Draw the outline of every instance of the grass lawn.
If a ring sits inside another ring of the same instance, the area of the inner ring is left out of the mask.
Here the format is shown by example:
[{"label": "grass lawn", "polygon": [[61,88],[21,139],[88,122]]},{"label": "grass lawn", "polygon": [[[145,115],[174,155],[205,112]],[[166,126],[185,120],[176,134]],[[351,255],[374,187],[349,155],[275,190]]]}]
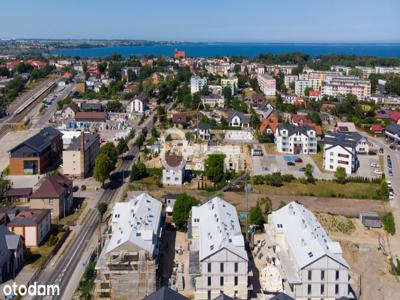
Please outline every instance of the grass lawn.
[{"label": "grass lawn", "polygon": [[[55,245],[51,246],[47,246],[46,243],[39,247],[33,248],[30,249],[30,253],[25,255],[26,262],[31,265],[29,266],[35,269],[43,265],[53,249]],[[62,232],[57,233],[58,241],[62,237],[64,233]]]},{"label": "grass lawn", "polygon": [[326,172],[323,166],[323,152],[321,151],[316,154],[311,154],[309,155],[313,160],[317,166],[320,170],[322,172]]},{"label": "grass lawn", "polygon": [[69,215],[65,217],[58,221],[53,222],[59,224],[61,225],[70,224],[76,224],[79,219],[82,213],[85,209],[87,205],[87,201],[88,200],[84,199],[81,205],[81,208],[72,214]]},{"label": "grass lawn", "polygon": [[294,182],[286,183],[280,187],[276,187],[265,185],[255,185],[253,189],[262,191],[266,190],[273,193],[280,194],[303,196],[330,197],[365,199],[377,199],[376,190],[380,189],[380,184],[372,183],[355,183],[351,182],[344,184],[339,184],[333,181],[318,181],[314,184],[303,184],[299,182]]},{"label": "grass lawn", "polygon": [[275,155],[278,154],[283,154],[278,152],[277,153],[276,146],[274,143],[266,143],[268,144],[263,144],[268,155],[269,154]]}]

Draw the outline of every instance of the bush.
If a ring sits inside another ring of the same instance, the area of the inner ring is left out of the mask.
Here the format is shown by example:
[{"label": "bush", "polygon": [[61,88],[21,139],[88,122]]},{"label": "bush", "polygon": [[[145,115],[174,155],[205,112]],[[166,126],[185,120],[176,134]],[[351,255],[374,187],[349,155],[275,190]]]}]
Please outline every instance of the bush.
[{"label": "bush", "polygon": [[133,181],[139,180],[146,177],[148,174],[146,167],[144,163],[138,163],[133,165],[131,170],[130,179],[131,183]]},{"label": "bush", "polygon": [[50,235],[50,236],[47,242],[46,241],[46,246],[50,247],[54,246],[57,242],[58,241],[58,237],[55,235]]},{"label": "bush", "polygon": [[178,230],[181,230],[186,231],[187,229],[187,224],[192,207],[198,205],[200,202],[195,198],[190,196],[185,193],[183,193],[178,196],[174,204],[174,208],[172,218],[175,225]]},{"label": "bush", "polygon": [[384,226],[384,228],[389,234],[394,235],[396,230],[395,229],[395,224],[393,214],[390,212],[386,213],[381,217],[382,222]]}]

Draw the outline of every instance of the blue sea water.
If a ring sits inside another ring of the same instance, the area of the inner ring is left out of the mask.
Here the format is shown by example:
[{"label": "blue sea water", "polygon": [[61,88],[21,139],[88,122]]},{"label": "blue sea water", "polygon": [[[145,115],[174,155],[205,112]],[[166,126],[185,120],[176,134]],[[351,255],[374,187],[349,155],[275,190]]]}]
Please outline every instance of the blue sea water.
[{"label": "blue sea water", "polygon": [[145,55],[168,56],[172,56],[175,48],[186,51],[186,54],[191,57],[237,56],[253,57],[263,53],[277,54],[291,52],[304,52],[314,57],[325,54],[352,54],[362,56],[368,55],[386,57],[400,57],[400,43],[395,43],[375,44],[369,43],[361,44],[339,43],[256,43],[192,43],[191,44],[169,45],[130,46],[90,48],[64,49],[58,49],[50,51],[51,54],[60,54],[69,56],[92,57],[103,57],[111,55],[113,53],[118,53],[124,56],[137,55],[141,56]]}]

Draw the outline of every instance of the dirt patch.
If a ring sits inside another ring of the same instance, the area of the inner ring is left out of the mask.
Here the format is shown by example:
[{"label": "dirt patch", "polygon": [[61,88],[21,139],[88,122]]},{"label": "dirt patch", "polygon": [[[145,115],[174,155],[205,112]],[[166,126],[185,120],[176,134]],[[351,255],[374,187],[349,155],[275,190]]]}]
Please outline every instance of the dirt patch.
[{"label": "dirt patch", "polygon": [[355,229],[355,227],[352,220],[348,218],[343,216],[327,214],[323,213],[319,213],[315,215],[319,221],[324,229],[330,232],[337,232],[345,234],[351,234]]}]

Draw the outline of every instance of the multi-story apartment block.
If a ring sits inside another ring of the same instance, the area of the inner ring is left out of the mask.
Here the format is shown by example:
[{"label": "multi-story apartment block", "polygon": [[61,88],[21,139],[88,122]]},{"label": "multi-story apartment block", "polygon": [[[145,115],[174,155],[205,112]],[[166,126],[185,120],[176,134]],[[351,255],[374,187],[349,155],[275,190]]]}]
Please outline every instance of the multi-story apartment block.
[{"label": "multi-story apartment block", "polygon": [[363,80],[356,77],[327,77],[327,82],[322,88],[322,96],[331,96],[336,97],[341,95],[343,96],[348,94],[352,94],[356,96],[358,100],[363,100],[368,99],[371,95],[371,84],[369,80]]},{"label": "multi-story apartment block", "polygon": [[214,63],[206,66],[206,69],[208,73],[215,75],[223,76],[227,76],[230,70],[234,68],[234,64],[228,63],[220,63],[214,64]]},{"label": "multi-story apartment block", "polygon": [[74,138],[71,143],[67,149],[63,151],[63,174],[68,176],[84,178],[88,176],[92,170],[94,166],[95,160],[98,152],[100,148],[100,138],[99,134],[95,133],[96,134],[86,133],[82,132],[79,138]]},{"label": "multi-story apartment block", "polygon": [[142,193],[126,202],[122,202],[116,203],[113,209],[109,231],[105,244],[95,267],[97,275],[95,282],[95,299],[142,299],[156,290],[156,275],[160,252],[159,247],[160,245],[162,221],[162,203],[146,193]]},{"label": "multi-story apartment block", "polygon": [[298,75],[285,75],[284,78],[284,83],[287,88],[289,88],[290,84],[293,82],[297,81],[298,79]]},{"label": "multi-story apartment block", "polygon": [[213,95],[201,96],[201,99],[200,97],[203,107],[217,108],[224,108],[225,100],[224,102],[224,97],[217,95],[211,94]]},{"label": "multi-story apartment block", "polygon": [[314,90],[319,90],[321,86],[321,80],[319,79],[305,79],[303,80],[297,80],[295,83],[295,94],[299,96],[304,96],[305,92],[305,91],[307,88],[311,88]]},{"label": "multi-story apartment block", "polygon": [[327,77],[334,77],[341,76],[342,74],[342,72],[336,71],[313,71],[309,73],[308,72],[309,78],[310,79],[318,79],[322,82],[326,81]]},{"label": "multi-story apartment block", "polygon": [[228,87],[231,89],[232,95],[232,96],[236,94],[238,90],[238,79],[236,76],[232,76],[228,78],[223,78],[221,79],[221,83],[222,89],[226,87]]},{"label": "multi-story apartment block", "polygon": [[207,85],[207,78],[202,78],[198,76],[192,76],[190,81],[191,93],[192,94],[199,92],[203,87]]},{"label": "multi-story apartment block", "polygon": [[271,76],[267,74],[258,74],[257,79],[258,79],[258,83],[262,92],[267,96],[275,96],[276,92],[276,80]]},{"label": "multi-story apartment block", "polygon": [[277,151],[282,153],[301,154],[308,154],[317,153],[317,136],[316,132],[314,128],[308,125],[302,126],[280,124],[276,129],[275,134],[275,143],[277,147]]},{"label": "multi-story apartment block", "polygon": [[288,295],[296,299],[331,300],[352,296],[350,272],[348,263],[343,257],[341,247],[339,243],[331,240],[326,232],[313,214],[313,213],[297,202],[291,202],[268,216],[268,222],[265,226],[268,255],[271,260],[278,268],[281,274],[284,292]]},{"label": "multi-story apartment block", "polygon": [[356,132],[345,132],[347,133],[326,134],[324,139],[323,156],[323,164],[325,169],[329,171],[335,171],[339,167],[343,167],[346,171],[347,174],[350,174],[358,169],[359,163],[357,156],[358,153],[364,154],[369,152],[369,144],[368,139]]},{"label": "multi-story apartment block", "polygon": [[215,197],[204,204],[200,206],[192,208],[188,231],[190,256],[189,267],[189,274],[192,279],[191,283],[195,286],[195,300],[210,300],[215,298],[223,292],[225,295],[239,299],[248,299],[248,259],[243,236],[235,207],[221,198]]}]

